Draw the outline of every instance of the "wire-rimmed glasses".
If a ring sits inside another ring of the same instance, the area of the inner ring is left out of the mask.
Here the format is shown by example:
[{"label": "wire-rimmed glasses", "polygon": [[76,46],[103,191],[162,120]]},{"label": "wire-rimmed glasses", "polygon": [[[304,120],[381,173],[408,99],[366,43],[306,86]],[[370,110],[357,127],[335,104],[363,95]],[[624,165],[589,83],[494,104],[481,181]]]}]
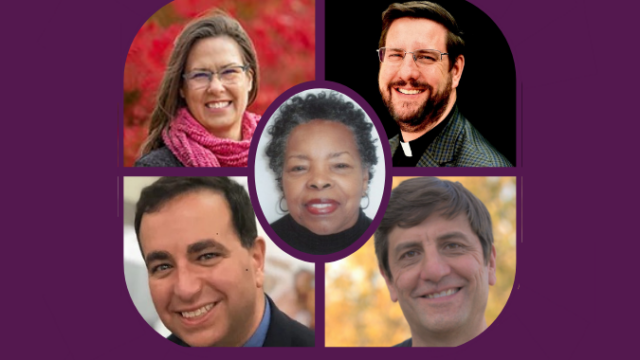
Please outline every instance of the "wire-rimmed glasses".
[{"label": "wire-rimmed glasses", "polygon": [[448,53],[444,53],[434,49],[420,49],[412,51],[407,51],[403,49],[383,47],[377,50],[378,56],[380,62],[392,65],[400,65],[403,61],[406,55],[407,54],[411,54],[416,65],[423,66],[427,66],[432,65],[442,60],[442,55],[448,55]]},{"label": "wire-rimmed glasses", "polygon": [[214,75],[217,76],[221,83],[225,85],[232,85],[238,83],[244,73],[249,67],[247,64],[242,66],[232,66],[226,67],[216,72],[207,70],[196,70],[183,74],[183,76],[189,88],[195,90],[208,87],[213,79]]}]

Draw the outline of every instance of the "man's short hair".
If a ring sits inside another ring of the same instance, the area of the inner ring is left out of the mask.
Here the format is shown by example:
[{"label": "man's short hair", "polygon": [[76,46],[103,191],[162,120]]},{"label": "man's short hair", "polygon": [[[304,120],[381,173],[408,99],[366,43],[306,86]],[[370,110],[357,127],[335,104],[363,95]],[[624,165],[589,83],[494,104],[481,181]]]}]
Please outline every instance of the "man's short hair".
[{"label": "man's short hair", "polygon": [[[450,69],[454,65],[458,56],[463,54],[465,44],[462,38],[463,33],[459,28],[456,21],[450,13],[440,5],[425,1],[413,1],[405,3],[393,3],[382,13],[382,31],[379,43],[379,47],[385,47],[387,34],[392,22],[400,18],[406,17],[419,19],[422,18],[434,21],[444,26],[448,30],[447,34],[446,49],[436,49],[447,53],[450,60]],[[404,49],[408,51],[417,49]]]},{"label": "man's short hair", "polygon": [[493,241],[492,225],[490,215],[485,205],[459,182],[453,182],[432,177],[419,177],[406,180],[400,184],[392,191],[388,206],[374,237],[376,255],[379,265],[389,279],[392,279],[388,258],[389,252],[389,234],[396,226],[402,228],[409,228],[417,226],[430,216],[436,214],[451,219],[462,213],[466,214],[472,230],[478,237],[482,247],[485,264],[489,262]]},{"label": "man's short hair", "polygon": [[140,248],[140,225],[144,214],[160,211],[163,206],[178,196],[203,191],[210,191],[222,195],[229,205],[233,226],[244,248],[249,249],[253,247],[257,234],[257,229],[255,216],[250,199],[245,189],[238,183],[226,177],[163,177],[152,184],[144,188],[137,203],[134,226]]}]

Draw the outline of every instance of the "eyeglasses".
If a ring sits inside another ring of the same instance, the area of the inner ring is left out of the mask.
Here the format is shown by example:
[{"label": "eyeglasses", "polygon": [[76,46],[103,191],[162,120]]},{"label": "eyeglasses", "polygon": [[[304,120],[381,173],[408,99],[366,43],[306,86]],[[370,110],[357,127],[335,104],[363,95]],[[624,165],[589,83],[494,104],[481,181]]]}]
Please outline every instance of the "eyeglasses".
[{"label": "eyeglasses", "polygon": [[448,53],[443,53],[434,49],[420,49],[412,51],[407,51],[403,49],[391,48],[383,47],[377,50],[380,63],[385,63],[396,66],[401,64],[407,54],[411,54],[416,65],[421,66],[427,66],[432,65],[442,60],[442,55],[448,55]]},{"label": "eyeglasses", "polygon": [[213,79],[214,75],[217,76],[221,83],[225,85],[232,85],[238,83],[242,76],[242,74],[249,68],[248,64],[243,66],[232,66],[224,68],[217,72],[205,70],[197,70],[183,74],[183,76],[189,88],[195,90],[208,87]]}]

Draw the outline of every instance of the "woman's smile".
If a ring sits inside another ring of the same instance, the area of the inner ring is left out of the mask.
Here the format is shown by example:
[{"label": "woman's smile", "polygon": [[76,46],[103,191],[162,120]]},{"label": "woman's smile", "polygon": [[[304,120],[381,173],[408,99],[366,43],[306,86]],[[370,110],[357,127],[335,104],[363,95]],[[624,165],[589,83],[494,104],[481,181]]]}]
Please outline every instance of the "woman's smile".
[{"label": "woman's smile", "polygon": [[305,204],[307,211],[312,215],[327,215],[331,214],[336,211],[340,204],[340,203],[332,199],[312,199]]}]

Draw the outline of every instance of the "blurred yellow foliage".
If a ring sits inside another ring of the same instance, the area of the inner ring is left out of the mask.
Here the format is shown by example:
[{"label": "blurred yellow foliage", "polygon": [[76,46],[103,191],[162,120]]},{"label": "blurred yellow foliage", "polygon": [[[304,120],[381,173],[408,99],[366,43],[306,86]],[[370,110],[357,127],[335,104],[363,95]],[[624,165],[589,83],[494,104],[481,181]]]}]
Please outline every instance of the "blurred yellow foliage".
[{"label": "blurred yellow foliage", "polygon": [[[325,346],[330,347],[350,346],[354,347],[375,346],[386,347],[395,345],[411,337],[410,331],[399,305],[391,301],[388,290],[378,268],[372,237],[365,245],[349,257],[326,265],[325,270]],[[485,204],[491,216],[493,225],[494,243],[497,254],[497,284],[491,287],[485,316],[489,327],[504,308],[514,283],[516,260],[516,182],[514,177],[439,177],[439,178],[461,183]],[[409,177],[393,177],[394,188]]]}]

